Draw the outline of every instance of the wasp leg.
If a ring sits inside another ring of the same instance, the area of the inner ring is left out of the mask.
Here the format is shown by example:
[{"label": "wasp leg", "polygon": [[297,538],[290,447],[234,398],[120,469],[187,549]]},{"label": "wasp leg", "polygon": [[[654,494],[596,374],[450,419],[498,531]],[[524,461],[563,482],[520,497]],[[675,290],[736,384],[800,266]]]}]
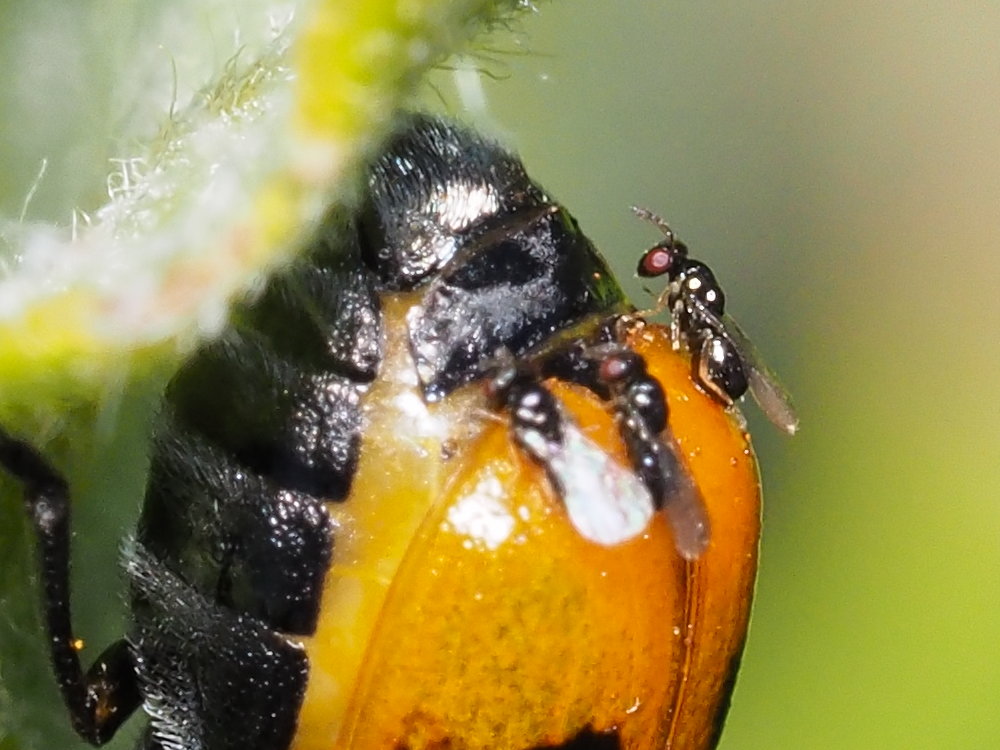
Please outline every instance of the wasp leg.
[{"label": "wasp leg", "polygon": [[50,654],[56,679],[75,731],[84,739],[94,745],[103,745],[142,702],[133,658],[126,640],[117,641],[102,653],[85,674],[82,669],[79,657],[80,643],[73,633],[69,592],[69,572],[70,506],[67,482],[30,444],[12,438],[0,429],[0,465],[22,482],[26,507],[36,536],[43,591],[43,612],[49,638]]}]

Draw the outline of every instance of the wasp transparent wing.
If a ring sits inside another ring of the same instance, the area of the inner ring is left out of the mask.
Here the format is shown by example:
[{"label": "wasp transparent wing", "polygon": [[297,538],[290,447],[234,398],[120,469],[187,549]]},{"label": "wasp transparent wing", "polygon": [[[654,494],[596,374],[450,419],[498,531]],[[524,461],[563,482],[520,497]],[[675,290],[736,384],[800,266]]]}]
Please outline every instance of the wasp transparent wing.
[{"label": "wasp transparent wing", "polygon": [[698,559],[707,546],[711,535],[709,522],[701,496],[693,480],[681,462],[679,446],[668,432],[659,454],[660,470],[669,488],[662,500],[662,506],[672,530],[676,547],[681,556],[688,560]]},{"label": "wasp transparent wing", "polygon": [[736,322],[727,314],[722,322],[726,333],[733,341],[741,353],[747,366],[747,374],[750,390],[761,409],[772,423],[790,435],[794,434],[798,431],[799,420],[787,391],[782,385],[776,375],[766,365],[752,343]]},{"label": "wasp transparent wing", "polygon": [[775,374],[767,366],[751,341],[732,317],[727,314],[721,318],[695,299],[694,303],[703,318],[718,331],[728,337],[738,350],[745,366],[747,379],[751,393],[765,415],[778,428],[792,436],[798,431],[799,420],[787,390],[783,387]]},{"label": "wasp transparent wing", "polygon": [[563,433],[561,442],[549,441],[538,431],[527,431],[522,437],[525,446],[544,468],[557,490],[572,524],[584,538],[604,546],[613,546],[627,541],[645,530],[654,512],[653,500],[648,489],[635,472],[614,460],[602,447],[590,440],[568,416],[563,414]]}]

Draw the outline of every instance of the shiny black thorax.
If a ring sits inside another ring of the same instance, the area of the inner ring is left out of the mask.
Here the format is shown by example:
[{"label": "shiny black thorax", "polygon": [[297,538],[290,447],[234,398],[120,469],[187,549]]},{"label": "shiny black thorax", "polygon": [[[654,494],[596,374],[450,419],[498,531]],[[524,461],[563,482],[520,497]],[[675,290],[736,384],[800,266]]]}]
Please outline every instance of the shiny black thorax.
[{"label": "shiny black thorax", "polygon": [[140,687],[153,723],[147,747],[276,750],[288,747],[309,670],[304,655],[283,636],[311,634],[316,625],[323,582],[336,540],[326,504],[348,501],[362,441],[370,384],[379,377],[385,326],[404,324],[382,318],[381,299],[405,291],[420,299],[405,318],[414,366],[427,401],[442,399],[459,386],[488,376],[499,350],[517,357],[537,349],[558,332],[624,309],[626,302],[604,263],[571,216],[529,179],[515,156],[468,130],[429,117],[413,116],[370,168],[362,208],[351,217],[331,217],[307,253],[269,280],[257,297],[237,307],[226,333],[200,349],[169,384],[154,440],[150,478],[138,531],[126,561],[133,594],[133,641]]},{"label": "shiny black thorax", "polygon": [[590,316],[608,314],[625,306],[625,299],[605,263],[570,214],[529,179],[518,159],[479,135],[443,122],[419,116],[394,139],[372,170],[359,231],[364,265],[376,275],[380,294],[417,289],[423,298],[407,318],[412,355],[427,399],[436,401],[461,384],[485,375],[484,368],[501,348],[515,355],[522,355],[557,333]]}]

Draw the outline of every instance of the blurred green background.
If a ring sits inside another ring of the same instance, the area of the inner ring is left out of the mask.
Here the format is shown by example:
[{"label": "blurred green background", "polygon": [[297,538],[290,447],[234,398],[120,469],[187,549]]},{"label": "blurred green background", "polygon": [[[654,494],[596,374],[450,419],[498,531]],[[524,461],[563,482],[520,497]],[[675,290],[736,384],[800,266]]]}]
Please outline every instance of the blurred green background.
[{"label": "blurred green background", "polygon": [[[636,256],[658,236],[630,215],[629,204],[645,205],[667,217],[695,255],[711,264],[725,287],[732,311],[794,395],[803,421],[799,437],[783,438],[748,406],[766,491],[761,569],[750,637],[722,749],[1000,748],[1000,390],[995,385],[1000,359],[1000,4],[993,2],[640,2],[636,0],[577,0],[546,4],[523,21],[522,51],[486,64],[497,80],[485,80],[485,114],[519,149],[532,174],[566,205],[609,257],[637,300],[645,295],[631,276]],[[118,112],[78,90],[106,59],[68,56],[62,79],[26,65],[14,26],[1,50],[0,209],[15,218],[42,156],[51,161],[30,215],[66,219],[70,207],[101,191],[107,153],[78,141],[79,130],[104,129]],[[138,463],[156,384],[125,384],[124,395],[102,404],[99,426],[69,467],[78,483],[80,630],[97,648],[121,628],[114,557],[143,480],[122,469]],[[59,712],[11,700],[3,691],[55,698],[47,674],[1,665],[0,707],[11,719],[0,727],[0,749],[19,747],[3,727],[29,738],[24,747],[70,747]],[[36,650],[34,603],[8,596],[0,601],[0,637]],[[9,543],[0,550],[0,592],[26,573],[19,507],[0,512]],[[451,73],[436,79],[442,98],[457,101]],[[38,4],[0,3],[4,18]],[[94,3],[129,17],[126,3]],[[108,33],[99,26],[77,25],[79,35]],[[467,76],[460,79],[469,104],[477,98]],[[56,39],[45,43],[53,54],[68,55]]]}]

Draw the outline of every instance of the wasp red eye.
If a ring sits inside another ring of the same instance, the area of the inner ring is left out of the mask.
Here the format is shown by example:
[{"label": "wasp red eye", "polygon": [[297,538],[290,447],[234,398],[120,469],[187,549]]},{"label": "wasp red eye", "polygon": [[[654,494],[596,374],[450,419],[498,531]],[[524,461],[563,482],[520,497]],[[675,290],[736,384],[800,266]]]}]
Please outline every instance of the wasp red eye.
[{"label": "wasp red eye", "polygon": [[638,275],[642,277],[653,277],[660,276],[669,272],[674,264],[677,255],[672,249],[661,246],[655,246],[645,253],[641,257],[637,270]]}]

